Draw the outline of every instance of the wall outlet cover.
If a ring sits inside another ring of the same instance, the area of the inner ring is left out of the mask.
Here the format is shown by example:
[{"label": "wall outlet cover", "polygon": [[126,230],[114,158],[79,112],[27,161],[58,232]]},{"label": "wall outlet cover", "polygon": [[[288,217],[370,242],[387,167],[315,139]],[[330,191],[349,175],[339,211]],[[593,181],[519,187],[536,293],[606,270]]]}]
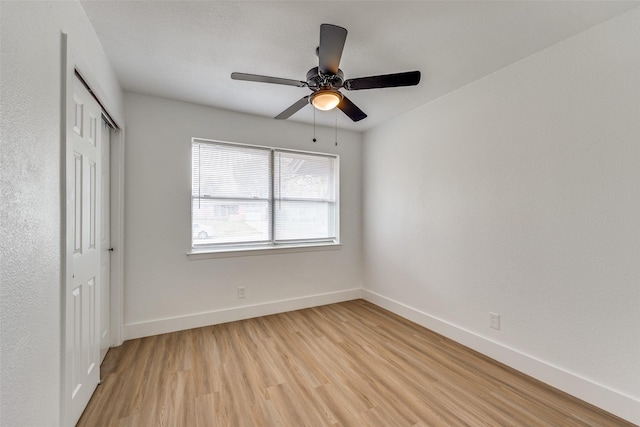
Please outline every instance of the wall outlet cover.
[{"label": "wall outlet cover", "polygon": [[489,315],[490,319],[490,327],[497,330],[500,330],[500,315],[496,313],[491,313],[490,311]]}]

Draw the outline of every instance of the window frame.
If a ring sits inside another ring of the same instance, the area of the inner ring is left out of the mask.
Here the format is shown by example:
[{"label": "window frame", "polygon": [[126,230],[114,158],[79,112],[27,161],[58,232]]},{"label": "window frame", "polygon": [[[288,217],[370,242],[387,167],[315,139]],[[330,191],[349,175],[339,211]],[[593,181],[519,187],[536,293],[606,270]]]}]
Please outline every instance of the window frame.
[{"label": "window frame", "polygon": [[[191,142],[191,150],[197,144],[224,145],[234,147],[244,147],[269,151],[269,173],[270,199],[268,199],[270,206],[270,217],[268,223],[268,234],[271,239],[267,242],[235,242],[194,245],[193,229],[194,219],[194,201],[203,197],[194,195],[193,160],[193,151],[191,151],[190,222],[189,226],[190,236],[190,250],[187,254],[190,259],[214,258],[232,256],[257,255],[269,250],[269,253],[282,253],[338,249],[342,246],[340,239],[340,156],[337,154],[241,143],[192,137]],[[276,220],[275,211],[278,200],[275,189],[276,185],[275,165],[276,153],[288,153],[330,158],[334,160],[334,169],[333,173],[335,198],[333,219],[334,223],[335,237],[302,239],[280,241],[276,241]]]}]

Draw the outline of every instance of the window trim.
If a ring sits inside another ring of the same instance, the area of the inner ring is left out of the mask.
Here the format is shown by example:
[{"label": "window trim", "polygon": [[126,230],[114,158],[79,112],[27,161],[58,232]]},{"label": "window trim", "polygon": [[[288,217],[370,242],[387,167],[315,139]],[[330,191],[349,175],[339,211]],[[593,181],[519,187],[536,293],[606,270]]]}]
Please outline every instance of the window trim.
[{"label": "window trim", "polygon": [[[335,250],[341,248],[340,231],[340,156],[335,154],[260,145],[240,143],[196,137],[191,137],[191,147],[197,143],[211,143],[236,147],[244,147],[269,150],[270,154],[271,170],[270,184],[271,188],[271,206],[270,225],[271,242],[254,242],[221,244],[197,247],[193,245],[193,181],[190,187],[190,221],[189,225],[190,233],[190,249],[187,253],[188,259],[193,260],[212,258],[237,257],[243,256],[301,252]],[[276,205],[275,192],[274,161],[276,152],[305,154],[330,158],[335,160],[335,179],[337,184],[335,188],[335,238],[324,238],[299,241],[282,241],[278,243],[275,239],[275,214],[274,210]],[[190,175],[193,176],[193,168]]]},{"label": "window trim", "polygon": [[220,249],[215,249],[209,248],[201,250],[192,250],[186,254],[189,260],[198,260],[237,257],[261,255],[269,255],[291,253],[312,252],[319,251],[340,250],[344,244],[335,242],[326,242],[322,243],[290,245],[281,244],[276,246],[267,246],[261,247],[253,246],[249,246],[245,248],[236,247],[232,247]]}]

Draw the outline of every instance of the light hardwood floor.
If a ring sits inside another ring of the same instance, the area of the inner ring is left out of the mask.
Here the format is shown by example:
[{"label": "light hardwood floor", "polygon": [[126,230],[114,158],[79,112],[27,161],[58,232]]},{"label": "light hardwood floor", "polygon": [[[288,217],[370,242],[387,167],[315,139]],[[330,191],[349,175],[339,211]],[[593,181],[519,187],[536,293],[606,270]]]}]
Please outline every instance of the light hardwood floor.
[{"label": "light hardwood floor", "polygon": [[342,303],[129,341],[110,350],[103,364],[103,382],[97,389],[78,425],[85,426],[465,426],[631,426],[624,421],[496,362],[437,334],[362,300]]}]

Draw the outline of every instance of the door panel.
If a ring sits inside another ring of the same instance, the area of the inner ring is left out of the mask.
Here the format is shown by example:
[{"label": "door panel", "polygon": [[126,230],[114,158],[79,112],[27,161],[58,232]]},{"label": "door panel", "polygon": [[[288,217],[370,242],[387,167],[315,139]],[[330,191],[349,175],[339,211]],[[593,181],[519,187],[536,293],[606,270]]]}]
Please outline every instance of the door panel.
[{"label": "door panel", "polygon": [[79,152],[74,152],[74,171],[73,184],[74,210],[73,217],[74,215],[73,225],[74,247],[73,253],[76,254],[81,253],[82,249],[82,167],[83,161],[82,156]]},{"label": "door panel", "polygon": [[104,358],[111,344],[110,325],[111,321],[110,286],[111,253],[110,248],[111,243],[110,234],[110,127],[103,121],[102,126],[101,145],[102,143],[101,158],[102,165],[101,188],[102,197],[101,236],[101,266],[100,275],[101,279],[100,296],[101,307],[100,326],[100,363]]},{"label": "door panel", "polygon": [[67,281],[65,292],[65,369],[67,381],[65,387],[66,399],[71,400],[69,421],[77,422],[99,381],[100,333],[100,288],[102,283],[100,258],[101,250],[97,243],[101,241],[102,193],[101,133],[98,126],[101,122],[101,108],[78,79],[74,79],[73,113],[68,116],[71,141],[73,154],[67,169],[67,179],[71,184],[67,196],[72,198],[70,204],[72,217],[68,222],[71,226],[67,240],[72,248],[66,252],[72,256],[71,267],[71,280]]}]

